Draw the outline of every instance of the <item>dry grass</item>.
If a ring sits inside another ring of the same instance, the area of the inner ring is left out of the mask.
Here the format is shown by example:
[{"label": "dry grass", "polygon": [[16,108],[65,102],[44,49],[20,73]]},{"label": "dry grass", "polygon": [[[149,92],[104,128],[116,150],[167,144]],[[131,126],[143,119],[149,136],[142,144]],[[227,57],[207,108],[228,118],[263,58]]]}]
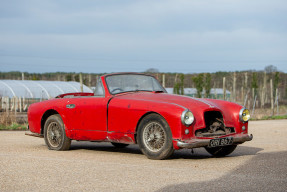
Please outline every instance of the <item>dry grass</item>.
[{"label": "dry grass", "polygon": [[12,113],[8,111],[9,112],[0,112],[0,125],[8,126],[14,123],[15,125],[16,121],[16,118],[15,113]]},{"label": "dry grass", "polygon": [[[253,115],[252,113],[252,109],[250,109],[251,114],[251,118],[254,119],[265,119],[265,117],[273,116],[272,115],[272,110],[269,108],[257,108],[256,110],[255,108]],[[287,114],[287,106],[285,106],[283,105],[278,108],[278,114],[277,111],[276,106],[274,109],[274,116],[286,116]]]},{"label": "dry grass", "polygon": [[27,123],[23,121],[19,123],[17,120],[15,113],[11,112],[0,112],[0,130],[27,130]]}]

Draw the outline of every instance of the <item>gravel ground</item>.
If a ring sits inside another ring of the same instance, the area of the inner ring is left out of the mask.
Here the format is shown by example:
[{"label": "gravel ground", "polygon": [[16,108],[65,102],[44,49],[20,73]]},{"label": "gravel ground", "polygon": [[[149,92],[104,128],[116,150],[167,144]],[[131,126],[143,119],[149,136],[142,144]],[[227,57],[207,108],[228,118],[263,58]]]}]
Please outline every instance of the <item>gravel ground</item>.
[{"label": "gravel ground", "polygon": [[233,190],[240,191],[287,191],[287,120],[273,120],[271,121],[251,121],[249,127],[249,133],[253,133],[254,139],[241,145],[229,157],[219,158],[213,158],[203,149],[195,149],[193,154],[190,150],[176,151],[170,160],[149,160],[141,153],[137,145],[131,145],[124,149],[116,149],[110,143],[72,142],[72,150],[63,152],[48,150],[44,143],[44,138],[25,136],[23,131],[0,131],[0,191],[92,191],[229,191]]}]

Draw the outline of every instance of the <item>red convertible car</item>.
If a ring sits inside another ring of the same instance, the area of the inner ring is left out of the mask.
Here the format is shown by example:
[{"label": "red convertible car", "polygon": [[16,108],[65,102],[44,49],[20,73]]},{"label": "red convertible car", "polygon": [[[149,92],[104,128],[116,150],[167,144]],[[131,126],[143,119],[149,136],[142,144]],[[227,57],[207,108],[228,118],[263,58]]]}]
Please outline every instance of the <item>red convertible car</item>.
[{"label": "red convertible car", "polygon": [[130,144],[138,144],[142,152],[150,159],[166,159],[176,150],[184,148],[195,148],[204,147],[211,154],[215,156],[224,156],[233,152],[237,145],[252,140],[252,135],[248,135],[248,121],[250,117],[249,111],[240,105],[222,100],[191,98],[192,97],[169,94],[166,91],[154,77],[149,75],[134,73],[118,73],[101,76],[98,82],[94,93],[72,93],[60,95],[54,99],[33,104],[29,107],[28,114],[29,128],[31,132],[44,136],[45,142],[49,149],[54,150],[68,150],[71,144],[71,140],[86,141],[97,141],[110,142],[116,147],[124,147]]}]

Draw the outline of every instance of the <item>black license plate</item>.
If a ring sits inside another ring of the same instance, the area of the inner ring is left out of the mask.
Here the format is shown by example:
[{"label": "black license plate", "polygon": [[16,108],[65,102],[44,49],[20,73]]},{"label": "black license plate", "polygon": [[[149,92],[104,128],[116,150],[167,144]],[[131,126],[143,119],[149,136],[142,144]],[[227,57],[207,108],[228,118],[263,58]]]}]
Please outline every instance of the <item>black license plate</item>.
[{"label": "black license plate", "polygon": [[222,146],[231,145],[233,142],[233,137],[224,137],[226,138],[222,138],[214,139],[210,140],[208,147],[215,147]]}]

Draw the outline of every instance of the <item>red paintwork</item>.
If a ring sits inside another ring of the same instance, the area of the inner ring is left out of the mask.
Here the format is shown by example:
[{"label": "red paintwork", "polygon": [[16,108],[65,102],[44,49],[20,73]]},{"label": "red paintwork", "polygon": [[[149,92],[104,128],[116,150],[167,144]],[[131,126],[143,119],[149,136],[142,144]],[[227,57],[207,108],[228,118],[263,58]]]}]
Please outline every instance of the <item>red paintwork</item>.
[{"label": "red paintwork", "polygon": [[[236,133],[231,134],[235,137],[239,136],[243,134],[247,134],[248,128],[248,122],[242,123],[239,119],[239,112],[242,106],[237,104],[220,100],[206,99],[201,99],[184,96],[175,95],[159,92],[131,92],[112,95],[108,89],[105,80],[106,75],[101,77],[105,93],[105,97],[97,97],[90,93],[73,93],[60,95],[57,99],[53,99],[33,104],[29,107],[28,114],[29,127],[31,132],[43,134],[43,129],[44,123],[48,116],[46,114],[58,113],[62,117],[65,127],[67,137],[76,140],[105,141],[126,143],[129,144],[136,143],[135,135],[137,131],[137,127],[141,119],[146,115],[150,113],[156,113],[160,115],[166,120],[170,127],[172,133],[175,149],[179,149],[176,143],[177,140],[185,141],[189,141],[193,139],[197,139],[194,134],[197,129],[201,129],[205,127],[204,112],[209,111],[220,111],[223,115],[225,126],[235,128]],[[189,127],[184,126],[181,122],[181,114],[187,108],[195,115],[195,122]],[[74,98],[63,98],[68,95],[78,96]],[[76,108],[66,108],[70,104],[74,104]],[[187,136],[184,132],[188,128],[190,132]],[[246,128],[244,132],[241,129],[244,124]]]}]

